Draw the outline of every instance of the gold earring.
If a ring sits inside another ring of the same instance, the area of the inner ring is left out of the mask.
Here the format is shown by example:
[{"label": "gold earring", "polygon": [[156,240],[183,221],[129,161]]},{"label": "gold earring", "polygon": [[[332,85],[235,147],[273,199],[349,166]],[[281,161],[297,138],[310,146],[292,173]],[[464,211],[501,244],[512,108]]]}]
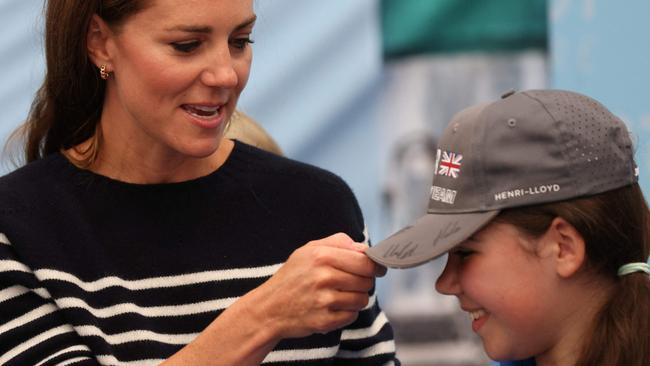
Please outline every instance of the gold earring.
[{"label": "gold earring", "polygon": [[110,72],[106,71],[107,66],[105,65],[107,64],[102,64],[100,67],[100,76],[103,80],[107,80],[109,78],[110,74]]}]

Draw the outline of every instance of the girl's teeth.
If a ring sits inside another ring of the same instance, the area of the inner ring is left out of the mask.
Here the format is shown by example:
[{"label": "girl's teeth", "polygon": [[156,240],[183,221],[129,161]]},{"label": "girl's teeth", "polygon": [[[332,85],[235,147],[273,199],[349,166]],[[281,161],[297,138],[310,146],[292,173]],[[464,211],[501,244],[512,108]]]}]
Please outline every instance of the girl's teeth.
[{"label": "girl's teeth", "polygon": [[471,320],[476,320],[485,315],[486,315],[486,312],[483,310],[476,310],[478,311],[473,311],[469,313]]}]

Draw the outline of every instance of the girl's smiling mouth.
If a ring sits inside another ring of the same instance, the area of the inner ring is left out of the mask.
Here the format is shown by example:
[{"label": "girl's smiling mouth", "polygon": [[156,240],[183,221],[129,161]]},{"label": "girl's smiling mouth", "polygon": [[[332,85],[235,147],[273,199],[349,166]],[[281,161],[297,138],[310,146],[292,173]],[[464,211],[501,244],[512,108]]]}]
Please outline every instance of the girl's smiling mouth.
[{"label": "girl's smiling mouth", "polygon": [[481,309],[478,310],[468,311],[470,318],[472,321],[472,328],[474,332],[477,332],[485,323],[489,317],[489,315],[485,310]]}]

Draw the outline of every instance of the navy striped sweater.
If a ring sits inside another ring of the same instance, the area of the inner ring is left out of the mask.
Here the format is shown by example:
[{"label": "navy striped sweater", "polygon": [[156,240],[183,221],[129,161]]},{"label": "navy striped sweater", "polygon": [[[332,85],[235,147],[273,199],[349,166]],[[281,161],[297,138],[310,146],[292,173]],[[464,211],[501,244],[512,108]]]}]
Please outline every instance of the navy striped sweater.
[{"label": "navy striped sweater", "polygon": [[[236,141],[234,150],[225,164],[210,175],[182,183],[143,185],[120,182],[77,168],[59,153],[27,165],[0,179],[0,365],[125,365],[134,366],[159,364],[192,340],[226,308],[244,294],[267,280],[298,246],[337,232],[345,232],[357,241],[365,241],[362,216],[352,192],[340,178],[320,169],[267,153]],[[397,365],[391,328],[373,295],[369,304],[354,323],[343,329],[326,334],[281,341],[262,363],[273,365]]]}]

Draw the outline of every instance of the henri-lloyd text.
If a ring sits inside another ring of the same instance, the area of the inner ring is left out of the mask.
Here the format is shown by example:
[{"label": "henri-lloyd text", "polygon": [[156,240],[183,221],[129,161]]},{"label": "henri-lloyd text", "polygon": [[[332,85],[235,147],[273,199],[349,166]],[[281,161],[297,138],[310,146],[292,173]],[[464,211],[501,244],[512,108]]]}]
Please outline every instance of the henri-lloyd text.
[{"label": "henri-lloyd text", "polygon": [[522,197],[528,195],[544,194],[547,193],[557,192],[561,189],[560,185],[556,184],[552,184],[548,185],[543,185],[523,188],[497,193],[494,196],[495,201],[497,201],[512,198]]}]

